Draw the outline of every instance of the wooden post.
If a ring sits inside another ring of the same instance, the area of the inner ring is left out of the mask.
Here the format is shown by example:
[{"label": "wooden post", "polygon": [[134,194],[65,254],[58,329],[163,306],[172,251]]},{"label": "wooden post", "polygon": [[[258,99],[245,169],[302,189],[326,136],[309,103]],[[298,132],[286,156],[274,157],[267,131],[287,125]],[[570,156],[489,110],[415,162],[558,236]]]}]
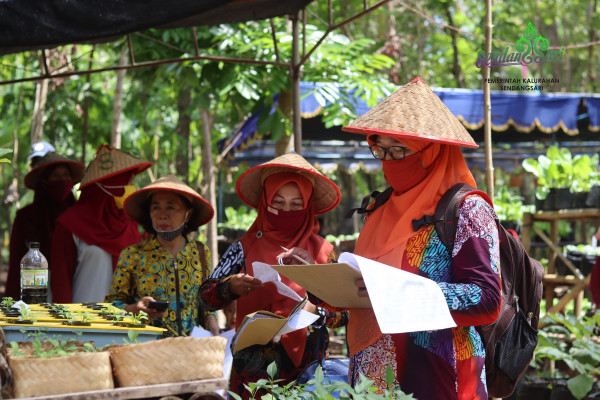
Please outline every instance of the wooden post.
[{"label": "wooden post", "polygon": [[291,77],[292,85],[293,107],[293,124],[294,146],[295,152],[302,156],[302,128],[300,110],[300,71],[301,67],[299,49],[299,36],[298,27],[299,21],[298,14],[291,16],[292,22],[292,32],[293,36],[292,47],[292,56]]},{"label": "wooden post", "polygon": [[[486,169],[486,180],[487,192],[491,199],[494,199],[494,171],[492,153],[491,124],[491,105],[489,84],[490,72],[490,67],[486,65],[482,68],[483,76],[484,108],[484,129],[485,147]],[[492,50],[492,7],[491,0],[486,0],[486,14],[485,37],[486,37],[485,50],[486,54],[490,54]]]}]

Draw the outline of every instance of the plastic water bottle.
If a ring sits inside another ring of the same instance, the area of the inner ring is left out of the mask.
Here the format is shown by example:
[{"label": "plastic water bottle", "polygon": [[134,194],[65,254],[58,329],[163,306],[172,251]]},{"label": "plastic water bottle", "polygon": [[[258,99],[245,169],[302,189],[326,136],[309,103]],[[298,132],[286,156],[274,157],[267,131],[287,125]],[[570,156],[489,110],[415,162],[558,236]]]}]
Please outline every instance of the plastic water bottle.
[{"label": "plastic water bottle", "polygon": [[35,304],[46,303],[48,299],[48,264],[46,259],[40,251],[40,242],[29,242],[29,250],[22,259],[20,264],[21,290],[20,296],[21,300],[28,304]]}]

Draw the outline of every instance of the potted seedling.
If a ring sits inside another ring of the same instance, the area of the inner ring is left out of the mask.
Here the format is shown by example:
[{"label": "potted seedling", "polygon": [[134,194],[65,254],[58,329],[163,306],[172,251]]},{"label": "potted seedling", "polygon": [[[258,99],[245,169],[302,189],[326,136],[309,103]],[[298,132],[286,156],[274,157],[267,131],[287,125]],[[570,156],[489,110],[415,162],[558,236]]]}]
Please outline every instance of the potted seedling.
[{"label": "potted seedling", "polygon": [[113,322],[118,322],[124,319],[123,311],[117,308],[115,308],[109,313],[107,312],[102,315],[104,319],[115,321]]},{"label": "potted seedling", "polygon": [[91,315],[86,311],[84,312],[77,312],[69,313],[67,321],[62,322],[64,325],[77,326],[91,326]]},{"label": "potted seedling", "polygon": [[139,311],[136,315],[136,313],[129,312],[125,315],[129,318],[129,322],[124,321],[116,322],[113,324],[124,327],[140,328],[144,328],[146,323],[148,320],[148,314],[143,311]]},{"label": "potted seedling", "polygon": [[37,314],[33,312],[24,304],[20,304],[20,308],[19,315],[18,319],[12,321],[13,323],[24,324],[32,324],[36,322],[37,320],[36,318]]},{"label": "potted seedling", "polygon": [[16,309],[12,307],[15,303],[15,302],[12,297],[4,297],[1,302],[0,305],[5,316],[8,317],[18,317],[20,316],[20,312]]},{"label": "potted seedling", "polygon": [[542,209],[547,210],[552,210],[568,208],[572,207],[574,197],[569,190],[573,185],[573,172],[574,166],[572,154],[568,148],[560,148],[557,146],[550,146],[547,151],[546,155],[541,155],[536,159],[530,158],[524,159],[522,165],[524,170],[533,174],[537,178],[538,184],[536,191],[536,197],[539,199],[544,199]]},{"label": "potted seedling", "polygon": [[14,299],[11,297],[3,297],[1,303],[0,301],[0,305],[4,311],[7,311],[11,309],[11,308],[15,303]]}]

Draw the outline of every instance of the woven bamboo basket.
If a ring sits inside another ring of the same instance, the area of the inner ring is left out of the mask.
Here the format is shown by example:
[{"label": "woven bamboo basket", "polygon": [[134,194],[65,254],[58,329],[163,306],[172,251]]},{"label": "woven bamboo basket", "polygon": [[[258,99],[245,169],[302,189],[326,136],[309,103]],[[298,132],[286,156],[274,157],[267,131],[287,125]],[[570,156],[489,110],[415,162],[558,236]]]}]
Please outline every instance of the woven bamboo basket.
[{"label": "woven bamboo basket", "polygon": [[165,383],[170,383],[204,379],[219,378],[223,376],[223,367],[225,351],[226,339],[221,337],[198,338],[186,337],[172,337],[143,343],[109,347],[115,377],[119,386],[123,387]]},{"label": "woven bamboo basket", "polygon": [[13,376],[13,392],[15,398],[43,396],[95,390],[110,389],[114,387],[112,372],[110,362],[110,354],[106,352],[85,353],[81,352],[69,356],[50,358],[44,358],[8,355],[8,360]]}]

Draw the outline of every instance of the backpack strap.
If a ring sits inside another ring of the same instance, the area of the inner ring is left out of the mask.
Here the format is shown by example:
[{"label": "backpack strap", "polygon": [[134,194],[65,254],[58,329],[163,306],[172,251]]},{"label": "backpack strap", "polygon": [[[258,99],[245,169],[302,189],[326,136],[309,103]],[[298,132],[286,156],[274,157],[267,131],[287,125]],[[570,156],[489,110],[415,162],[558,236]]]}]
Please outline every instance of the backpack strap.
[{"label": "backpack strap", "polygon": [[207,270],[206,259],[204,249],[204,245],[201,241],[196,241],[196,245],[199,252],[199,255],[202,272],[202,282],[206,281],[207,275]]},{"label": "backpack strap", "polygon": [[[359,214],[365,214],[370,213],[374,211],[385,203],[390,197],[394,189],[391,186],[382,192],[374,191],[370,194],[364,197],[361,203],[361,207],[357,208],[350,209],[347,213],[345,217],[347,218],[351,218],[355,212]],[[374,199],[373,206],[367,210],[367,208],[371,202],[371,199]]]},{"label": "backpack strap", "polygon": [[465,197],[472,194],[476,194],[482,197],[491,205],[493,204],[491,200],[487,194],[465,183],[458,183],[446,191],[439,200],[433,215],[425,215],[418,219],[412,220],[413,228],[416,232],[422,225],[434,225],[440,240],[451,255],[454,247],[454,243],[458,221],[460,214],[460,207]]}]

